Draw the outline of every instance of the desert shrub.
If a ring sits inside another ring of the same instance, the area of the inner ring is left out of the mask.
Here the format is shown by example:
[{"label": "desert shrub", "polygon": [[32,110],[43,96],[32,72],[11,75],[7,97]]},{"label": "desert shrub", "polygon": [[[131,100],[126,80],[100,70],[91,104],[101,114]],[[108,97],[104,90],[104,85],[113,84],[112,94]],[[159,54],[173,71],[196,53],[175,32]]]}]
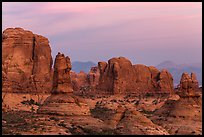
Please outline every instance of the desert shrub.
[{"label": "desert shrub", "polygon": [[32,99],[24,101],[23,101],[20,103],[27,105],[35,105],[40,106],[41,104],[37,102],[36,102]]},{"label": "desert shrub", "polygon": [[139,101],[138,99],[135,103],[135,105],[139,105]]},{"label": "desert shrub", "polygon": [[142,110],[143,113],[148,114],[153,114],[155,112],[153,111]]},{"label": "desert shrub", "polygon": [[66,124],[65,124],[62,122],[58,124],[58,126],[65,127],[66,129]]},{"label": "desert shrub", "polygon": [[59,121],[59,118],[55,117],[50,117],[50,120]]},{"label": "desert shrub", "polygon": [[31,112],[34,112],[36,110],[32,107],[34,106],[31,107]]},{"label": "desert shrub", "polygon": [[25,72],[20,69],[18,69],[18,73],[21,74],[25,74],[23,73]]},{"label": "desert shrub", "polygon": [[158,100],[156,99],[152,101],[152,104],[156,105],[158,102]]},{"label": "desert shrub", "polygon": [[113,99],[109,102],[117,102],[117,100],[115,99]]},{"label": "desert shrub", "polygon": [[146,92],[145,97],[150,97],[151,95],[151,93],[147,93]]},{"label": "desert shrub", "polygon": [[95,107],[94,109],[90,109],[91,114],[94,118],[98,118],[102,120],[105,120],[111,117],[115,114],[116,110],[109,109],[104,107]]},{"label": "desert shrub", "polygon": [[110,129],[103,129],[102,131],[98,131],[93,129],[83,128],[83,131],[89,135],[115,135],[115,134],[114,130]]}]

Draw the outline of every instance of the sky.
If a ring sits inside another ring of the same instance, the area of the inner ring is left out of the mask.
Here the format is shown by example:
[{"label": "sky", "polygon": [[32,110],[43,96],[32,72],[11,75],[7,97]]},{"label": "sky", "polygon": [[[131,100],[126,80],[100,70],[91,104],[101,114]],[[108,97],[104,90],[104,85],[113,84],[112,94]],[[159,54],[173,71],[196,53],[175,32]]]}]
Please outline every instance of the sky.
[{"label": "sky", "polygon": [[157,65],[163,61],[170,60],[178,64],[187,63],[197,63],[202,62],[202,2],[58,2],[2,2],[2,31],[9,28],[21,27],[32,32],[49,38],[53,59],[56,55],[59,52],[63,53],[71,58],[71,61],[91,61],[95,63],[102,61],[108,61],[110,58],[115,57],[123,56],[131,60],[133,64]]}]

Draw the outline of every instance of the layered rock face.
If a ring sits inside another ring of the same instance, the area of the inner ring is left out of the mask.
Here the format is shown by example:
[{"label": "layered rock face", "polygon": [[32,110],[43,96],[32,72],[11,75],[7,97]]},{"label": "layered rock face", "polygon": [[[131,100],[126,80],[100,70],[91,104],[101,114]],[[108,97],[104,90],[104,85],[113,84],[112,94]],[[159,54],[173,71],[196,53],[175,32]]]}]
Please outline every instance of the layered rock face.
[{"label": "layered rock face", "polygon": [[[128,109],[124,110],[120,109],[117,109],[118,112],[115,115],[113,119],[114,119],[117,124],[116,127],[116,132],[123,135],[128,135],[126,134],[133,135],[165,135],[169,135],[169,134],[165,129],[160,126],[155,124],[149,119],[145,116],[136,110],[134,109]],[[118,122],[116,121],[119,120]]]},{"label": "layered rock face", "polygon": [[181,90],[182,95],[180,94],[182,96],[196,96],[196,93],[195,93],[199,88],[198,80],[197,79],[195,73],[191,73],[191,76],[187,75],[189,74],[184,72],[181,77],[180,84],[178,85],[180,92]]},{"label": "layered rock face", "polygon": [[120,58],[113,58],[108,61],[108,63],[104,62],[100,62],[98,63],[98,67],[100,71],[99,85],[99,89],[104,90],[108,92],[112,92],[115,94],[127,92],[131,92],[135,87],[133,84],[135,81],[134,72],[134,68],[132,67],[132,63],[127,59],[123,57],[118,57]]},{"label": "layered rock face", "polygon": [[45,114],[49,114],[65,116],[86,115],[90,115],[90,110],[85,100],[84,99],[73,95],[74,94],[68,93],[61,93],[57,94],[53,94],[46,99],[42,106],[40,106],[37,112],[40,113]]},{"label": "layered rock face", "polygon": [[166,129],[171,135],[201,135],[202,133],[202,97],[195,98],[193,97],[184,97],[182,96],[176,100],[174,100],[168,99],[161,108],[158,109],[149,117],[154,123],[159,125]]},{"label": "layered rock face", "polygon": [[54,68],[53,85],[52,93],[71,93],[73,92],[73,88],[72,87],[70,74],[71,66],[71,62],[69,57],[67,56],[65,57],[63,53],[62,55],[59,51],[55,59]]},{"label": "layered rock face", "polygon": [[25,30],[21,28],[9,28],[4,30],[2,36],[2,70],[4,74],[3,83],[3,91],[8,92],[30,92],[28,93],[39,92],[41,93],[46,92],[50,92],[52,85],[52,61],[51,50],[48,39],[40,35],[34,34],[30,31]]},{"label": "layered rock face", "polygon": [[117,94],[136,93],[136,94],[152,92],[161,93],[171,93],[173,90],[173,79],[170,73],[166,70],[162,70],[161,72],[157,69],[156,68],[151,66],[149,67],[140,64],[134,65],[126,58],[122,57],[118,57],[120,58],[113,58],[108,61],[108,63],[104,62],[99,62],[98,65],[100,72],[99,84],[97,88],[100,90],[110,92],[108,93]]}]

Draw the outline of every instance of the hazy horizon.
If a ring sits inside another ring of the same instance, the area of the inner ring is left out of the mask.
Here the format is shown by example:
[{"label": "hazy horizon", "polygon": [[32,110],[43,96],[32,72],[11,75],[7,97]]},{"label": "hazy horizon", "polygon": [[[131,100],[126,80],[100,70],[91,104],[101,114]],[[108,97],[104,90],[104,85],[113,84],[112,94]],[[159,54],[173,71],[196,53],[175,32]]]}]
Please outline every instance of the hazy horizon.
[{"label": "hazy horizon", "polygon": [[162,62],[169,60],[175,62],[176,64],[193,63],[198,63],[202,62],[202,2],[146,2],[113,2],[101,2],[97,3],[93,2],[86,3],[82,2],[61,2],[57,3],[47,2],[2,2],[2,31],[9,27],[21,27],[32,32],[46,37],[49,39],[52,52],[52,56],[54,59],[57,52],[61,52],[70,57],[72,62],[75,61],[80,61],[84,62],[89,61],[96,63],[99,61],[108,61],[110,58],[115,57],[123,56],[131,60],[133,64],[157,65]]}]

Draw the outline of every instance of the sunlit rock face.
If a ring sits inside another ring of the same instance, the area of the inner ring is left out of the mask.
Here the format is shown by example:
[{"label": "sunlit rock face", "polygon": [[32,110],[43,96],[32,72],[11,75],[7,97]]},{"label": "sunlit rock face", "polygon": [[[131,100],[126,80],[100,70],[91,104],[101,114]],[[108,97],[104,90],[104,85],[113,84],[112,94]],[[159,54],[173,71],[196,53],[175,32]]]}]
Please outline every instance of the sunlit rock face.
[{"label": "sunlit rock face", "polygon": [[4,30],[2,36],[2,70],[6,79],[6,81],[3,79],[3,91],[8,92],[26,92],[31,93],[40,92],[38,93],[50,92],[52,85],[52,62],[53,62],[51,54],[51,50],[48,39],[40,35],[34,34],[30,31],[25,30],[21,28],[9,28]]},{"label": "sunlit rock face", "polygon": [[184,72],[181,77],[180,84],[178,85],[180,93],[182,93],[179,95],[183,96],[187,96],[191,97],[196,96],[196,91],[199,90],[199,84],[197,79],[195,73],[191,73],[191,76],[188,75],[188,73]]},{"label": "sunlit rock face", "polygon": [[104,62],[99,62],[98,65],[100,72],[99,84],[97,88],[100,90],[105,91],[112,94],[127,94],[131,93],[135,94],[152,93],[156,92],[157,93],[172,93],[173,91],[173,79],[171,74],[166,70],[162,70],[161,72],[157,69],[156,68],[151,66],[149,67],[141,64],[133,65],[132,64],[127,58],[123,57],[118,57],[120,58],[113,58],[108,61],[108,63]]},{"label": "sunlit rock face", "polygon": [[51,95],[44,101],[43,105],[39,107],[38,112],[39,113],[47,114],[62,115],[90,115],[90,111],[88,106],[84,100],[83,98],[80,98],[74,95],[73,94],[73,87],[70,74],[71,68],[72,68],[70,58],[59,52],[58,53],[55,59],[54,68],[53,85]]},{"label": "sunlit rock face", "polygon": [[58,54],[56,56],[54,65],[54,69],[53,84],[52,93],[71,93],[73,92],[73,88],[72,87],[70,74],[71,66],[71,62],[69,57],[67,55],[65,58],[65,55],[60,53],[59,51]]}]

